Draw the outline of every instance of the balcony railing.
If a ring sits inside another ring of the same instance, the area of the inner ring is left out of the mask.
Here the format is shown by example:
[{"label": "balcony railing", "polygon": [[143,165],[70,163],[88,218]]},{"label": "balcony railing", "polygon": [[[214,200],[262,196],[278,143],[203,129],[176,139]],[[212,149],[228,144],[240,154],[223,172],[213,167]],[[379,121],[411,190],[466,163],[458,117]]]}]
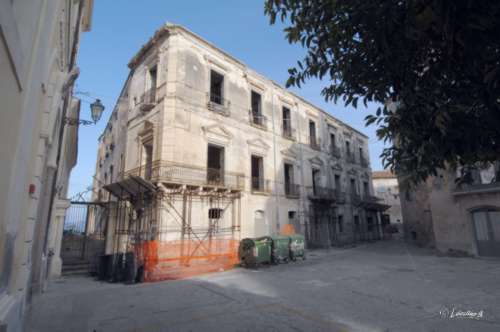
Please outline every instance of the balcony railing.
[{"label": "balcony railing", "polygon": [[146,112],[153,108],[156,104],[156,87],[154,87],[144,92],[139,98],[139,102],[138,102],[140,110],[143,112]]},{"label": "balcony railing", "polygon": [[312,149],[319,151],[321,150],[321,143],[319,138],[315,137],[310,137],[309,144]]},{"label": "balcony railing", "polygon": [[249,120],[251,125],[256,126],[262,129],[267,129],[267,117],[261,114],[255,113],[251,110],[249,112]]},{"label": "balcony railing", "polygon": [[296,198],[300,197],[300,188],[298,184],[291,183],[289,182],[285,182],[284,186],[285,190],[285,196],[291,198]]},{"label": "balcony railing", "polygon": [[296,138],[295,129],[290,126],[283,126],[282,129],[282,135],[283,137],[291,140],[295,140]]},{"label": "balcony railing", "polygon": [[252,177],[251,182],[251,188],[253,193],[265,193],[270,194],[271,192],[271,181],[269,180],[265,180],[262,178],[256,177]]},{"label": "balcony railing", "polygon": [[230,101],[227,100],[222,97],[223,96],[217,93],[211,92],[207,94],[207,105],[208,109],[212,111],[220,114],[225,116],[229,116],[230,114]]},{"label": "balcony railing", "polygon": [[330,144],[330,154],[335,157],[340,158],[341,154],[340,149],[338,146],[332,144],[331,146]]},{"label": "balcony railing", "polygon": [[[181,184],[201,186],[211,186],[222,187],[235,190],[243,190],[245,186],[245,178],[243,173],[232,172],[216,169],[207,168],[173,162],[154,162],[151,171],[151,182],[162,182],[172,184]],[[146,165],[125,172],[125,176],[134,175],[144,177],[146,176]]]},{"label": "balcony railing", "polygon": [[308,195],[310,199],[323,200],[335,200],[335,190],[331,188],[323,187],[319,186],[315,186],[313,187],[309,187],[308,190]]}]

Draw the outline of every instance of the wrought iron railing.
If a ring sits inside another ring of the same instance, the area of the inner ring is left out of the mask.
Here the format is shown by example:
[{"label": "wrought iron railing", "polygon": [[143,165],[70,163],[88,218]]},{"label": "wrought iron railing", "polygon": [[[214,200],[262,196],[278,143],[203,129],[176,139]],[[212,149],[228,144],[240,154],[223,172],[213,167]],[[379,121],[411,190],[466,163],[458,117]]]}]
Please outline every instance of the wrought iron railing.
[{"label": "wrought iron railing", "polygon": [[320,139],[316,137],[312,136],[311,136],[309,140],[309,144],[312,149],[319,151],[321,150],[320,141]]},{"label": "wrought iron railing", "polygon": [[[218,186],[232,189],[241,190],[245,189],[245,178],[243,173],[232,172],[219,169],[207,168],[173,162],[157,162],[153,162],[151,177],[151,181],[156,182],[161,182],[177,184],[197,185],[204,186]],[[146,173],[146,168],[145,165],[135,168],[126,172],[125,176],[133,175],[145,177]]]},{"label": "wrought iron railing", "polygon": [[208,109],[212,111],[220,114],[225,116],[229,116],[230,114],[229,108],[230,106],[230,102],[222,97],[223,96],[219,94],[214,92],[209,92],[211,93],[207,93],[207,105]]},{"label": "wrought iron railing", "polygon": [[271,181],[269,180],[264,180],[263,178],[257,177],[252,177],[251,180],[251,188],[252,192],[263,193],[271,193]]},{"label": "wrought iron railing", "polygon": [[325,187],[317,186],[313,186],[308,188],[308,196],[312,199],[323,199],[334,200],[335,198],[335,194],[334,189]]},{"label": "wrought iron railing", "polygon": [[252,125],[259,127],[263,129],[267,129],[267,117],[261,114],[253,112],[251,109],[249,112],[249,120]]},{"label": "wrought iron railing", "polygon": [[288,182],[285,182],[284,187],[285,191],[285,195],[288,197],[300,197],[300,186],[297,184],[292,183]]}]

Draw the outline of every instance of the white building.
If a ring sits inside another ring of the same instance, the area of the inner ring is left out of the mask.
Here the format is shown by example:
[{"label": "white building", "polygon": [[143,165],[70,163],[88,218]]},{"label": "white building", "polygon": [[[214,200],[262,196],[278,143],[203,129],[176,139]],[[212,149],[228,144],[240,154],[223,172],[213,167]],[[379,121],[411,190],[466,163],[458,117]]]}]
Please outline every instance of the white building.
[{"label": "white building", "polygon": [[80,32],[89,30],[92,7],[92,0],[72,1],[55,0],[47,1],[0,1],[0,150],[2,154],[0,161],[0,281],[0,331],[21,331],[23,327],[23,315],[32,295],[43,289],[49,273],[57,268],[57,255],[54,255],[54,266],[49,263],[57,242],[57,229],[62,222],[67,204],[66,196],[69,174],[76,161],[77,126],[64,126],[64,117],[78,118],[80,102],[72,96],[72,86],[78,75],[78,69],[75,64]]},{"label": "white building", "polygon": [[[247,67],[240,61],[181,26],[167,24],[158,30],[129,63],[131,71],[109,123],[100,140],[95,183],[95,200],[112,199],[132,202],[127,206],[135,212],[118,212],[110,220],[107,246],[108,252],[129,251],[130,244],[137,244],[137,231],[144,237],[139,240],[169,243],[186,239],[231,239],[277,234],[287,225],[293,225],[296,231],[305,234],[309,246],[339,245],[362,239],[375,239],[380,237],[378,210],[385,208],[372,196],[371,173],[368,161],[368,137]],[[201,240],[193,246],[204,246]]]},{"label": "white building", "polygon": [[390,171],[372,171],[372,179],[374,191],[376,196],[382,199],[383,203],[390,207],[382,214],[382,222],[383,226],[390,224],[395,225],[401,236],[403,229],[403,219],[401,210],[400,195],[398,180],[396,175]]}]

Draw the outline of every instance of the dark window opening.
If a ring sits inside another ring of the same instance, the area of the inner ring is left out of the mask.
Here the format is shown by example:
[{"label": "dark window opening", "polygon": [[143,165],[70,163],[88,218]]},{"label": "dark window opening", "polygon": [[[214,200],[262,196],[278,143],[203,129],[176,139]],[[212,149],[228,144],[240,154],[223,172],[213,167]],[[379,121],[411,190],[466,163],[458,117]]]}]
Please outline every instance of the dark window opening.
[{"label": "dark window opening", "polygon": [[155,67],[150,68],[149,72],[150,82],[150,88],[153,92],[154,91],[156,90],[157,82],[157,66],[153,66]]},{"label": "dark window opening", "polygon": [[264,189],[263,167],[263,158],[261,157],[252,155],[251,158],[251,166],[252,186],[252,190],[259,191],[263,191]]},{"label": "dark window opening", "polygon": [[318,169],[313,169],[312,172],[312,177],[313,193],[315,196],[318,192],[319,178],[320,172]]},{"label": "dark window opening", "polygon": [[218,208],[210,208],[208,212],[208,215],[209,219],[220,219],[222,217],[223,211],[222,209]]},{"label": "dark window opening", "polygon": [[373,219],[372,217],[367,217],[367,230],[368,232],[372,232],[374,228],[374,224]]},{"label": "dark window opening", "polygon": [[283,132],[283,136],[288,137],[292,137],[291,117],[291,114],[290,109],[289,109],[286,107],[282,107],[282,118],[283,124],[282,122]]},{"label": "dark window opening", "polygon": [[288,211],[288,219],[291,220],[295,220],[296,216],[296,212],[294,211]]},{"label": "dark window opening", "polygon": [[216,145],[208,144],[207,161],[207,180],[209,184],[223,184],[224,176],[224,148]]},{"label": "dark window opening", "polygon": [[336,174],[334,176],[334,180],[335,190],[338,192],[340,192],[341,188],[341,182],[340,175]]},{"label": "dark window opening", "polygon": [[339,233],[343,233],[344,229],[344,226],[343,217],[344,216],[340,215],[338,217],[338,229]]},{"label": "dark window opening", "polygon": [[316,127],[315,122],[311,121],[309,121],[309,129],[310,143],[312,147],[317,147],[316,131]]},{"label": "dark window opening", "polygon": [[414,230],[413,232],[412,230],[411,235],[412,240],[417,240],[417,234]]},{"label": "dark window opening", "polygon": [[254,124],[263,125],[262,109],[261,107],[262,103],[262,99],[260,94],[252,90],[251,95],[251,104],[252,120]]},{"label": "dark window opening", "polygon": [[363,182],[363,191],[365,196],[369,196],[370,192],[369,191],[369,187],[368,182]]},{"label": "dark window opening", "polygon": [[288,195],[296,194],[295,191],[294,184],[293,169],[293,165],[286,163],[284,165],[285,189],[285,194]]},{"label": "dark window opening", "polygon": [[355,232],[359,232],[360,230],[360,225],[359,216],[354,216],[354,222]]},{"label": "dark window opening", "polygon": [[356,185],[355,179],[350,179],[350,190],[351,194],[357,194]]},{"label": "dark window opening", "polygon": [[210,101],[221,105],[223,104],[223,88],[224,76],[212,70],[211,72],[210,79]]},{"label": "dark window opening", "polygon": [[351,150],[350,143],[349,141],[345,141],[346,150],[346,154],[349,156],[351,154]]},{"label": "dark window opening", "polygon": [[144,159],[145,163],[144,170],[144,177],[146,180],[150,180],[152,175],[152,171],[153,151],[153,146],[151,143],[147,143],[143,145],[144,149]]}]

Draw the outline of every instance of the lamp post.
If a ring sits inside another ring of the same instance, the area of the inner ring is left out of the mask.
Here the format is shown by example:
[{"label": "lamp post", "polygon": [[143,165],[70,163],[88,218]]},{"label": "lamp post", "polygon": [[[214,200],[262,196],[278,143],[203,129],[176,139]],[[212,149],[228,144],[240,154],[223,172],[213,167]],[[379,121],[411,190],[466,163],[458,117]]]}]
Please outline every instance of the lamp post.
[{"label": "lamp post", "polygon": [[65,117],[64,119],[64,123],[68,125],[89,125],[96,124],[99,120],[100,119],[105,108],[103,104],[101,103],[100,99],[96,99],[95,102],[91,103],[90,106],[91,116],[93,121],[85,120],[84,119]]}]

